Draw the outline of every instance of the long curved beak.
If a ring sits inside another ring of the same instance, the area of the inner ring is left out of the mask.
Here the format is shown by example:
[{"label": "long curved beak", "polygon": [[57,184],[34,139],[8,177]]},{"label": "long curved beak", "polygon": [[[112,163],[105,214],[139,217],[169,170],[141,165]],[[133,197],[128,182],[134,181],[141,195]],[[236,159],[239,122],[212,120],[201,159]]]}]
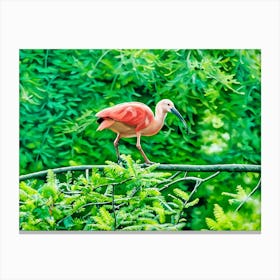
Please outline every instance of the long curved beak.
[{"label": "long curved beak", "polygon": [[187,125],[184,119],[177,109],[174,107],[172,109],[171,107],[171,112],[177,116],[182,122],[186,130],[188,129]]}]

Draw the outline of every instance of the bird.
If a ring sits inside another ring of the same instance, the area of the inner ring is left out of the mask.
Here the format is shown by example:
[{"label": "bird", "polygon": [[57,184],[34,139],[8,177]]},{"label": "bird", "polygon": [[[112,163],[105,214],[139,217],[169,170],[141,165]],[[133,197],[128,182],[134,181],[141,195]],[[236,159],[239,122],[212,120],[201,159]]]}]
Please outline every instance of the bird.
[{"label": "bird", "polygon": [[164,124],[164,121],[168,112],[175,114],[181,121],[187,130],[187,125],[183,117],[175,107],[172,101],[168,99],[162,99],[156,104],[154,116],[153,111],[145,104],[140,102],[129,102],[121,103],[111,107],[102,110],[96,113],[97,121],[99,124],[97,131],[101,131],[105,129],[108,129],[118,134],[114,141],[114,146],[116,151],[118,163],[121,162],[120,154],[118,146],[121,138],[137,137],[136,146],[140,152],[146,164],[153,164],[146,155],[141,146],[141,136],[152,136],[158,133],[162,128]]}]

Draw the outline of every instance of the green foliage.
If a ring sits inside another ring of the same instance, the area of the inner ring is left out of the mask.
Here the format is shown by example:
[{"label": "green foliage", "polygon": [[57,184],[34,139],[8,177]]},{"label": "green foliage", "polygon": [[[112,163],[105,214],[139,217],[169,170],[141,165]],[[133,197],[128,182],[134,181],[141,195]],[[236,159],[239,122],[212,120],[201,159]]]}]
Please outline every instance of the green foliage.
[{"label": "green foliage", "polygon": [[219,205],[215,203],[213,213],[215,219],[207,217],[206,222],[210,230],[260,230],[261,226],[261,220],[260,205],[259,198],[253,198],[248,195],[242,186],[238,185],[236,189],[236,193],[230,193],[224,192],[222,194],[232,198],[227,201],[232,205],[236,204],[240,205],[241,203],[246,202],[240,211],[238,206],[235,211],[230,210],[224,213],[224,209]]},{"label": "green foliage", "polygon": [[[242,199],[242,195],[237,193],[238,197],[231,196],[229,202],[223,192],[233,193],[237,185],[243,186],[246,193],[256,185],[259,179],[259,174],[251,173],[224,173],[213,179],[204,183],[188,201],[180,191],[184,191],[188,196],[193,185],[189,182],[181,182],[163,191],[154,188],[173,175],[157,172],[151,167],[144,169],[131,163],[133,159],[144,161],[135,146],[136,139],[120,139],[120,154],[130,154],[132,159],[126,158],[126,167],[115,165],[116,158],[113,142],[115,134],[110,131],[97,132],[96,113],[102,109],[122,102],[139,101],[149,105],[153,111],[157,102],[165,97],[171,99],[188,123],[190,134],[185,134],[178,119],[169,113],[164,126],[158,134],[148,138],[142,137],[141,142],[143,149],[152,161],[163,163],[204,164],[231,163],[247,163],[260,164],[261,144],[261,51],[252,49],[242,50],[160,50],[141,49],[65,50],[61,49],[45,50],[22,49],[19,53],[20,85],[20,174],[24,174],[64,166],[107,163],[114,166],[106,169],[103,174],[94,169],[89,178],[82,176],[78,178],[69,173],[62,178],[58,178],[50,173],[46,183],[34,180],[21,183],[20,190],[21,207],[26,210],[21,210],[21,228],[25,230],[35,229],[58,230],[62,229],[73,230],[126,229],[130,230],[159,229],[184,229],[200,230],[207,227],[206,218],[213,216],[213,205],[220,205],[227,215]],[[252,202],[249,198],[237,214],[246,217],[244,210]],[[126,203],[114,212],[111,198],[114,193],[116,208],[122,203]],[[105,219],[107,211],[115,222]],[[260,202],[260,189],[254,196]],[[156,220],[158,224],[151,225],[151,220]],[[83,206],[90,203],[100,203],[96,205]],[[135,205],[139,206],[139,213],[134,209]],[[138,224],[133,224],[134,219],[138,219]]]},{"label": "green foliage", "polygon": [[179,210],[169,205],[171,201],[166,201],[157,187],[160,182],[170,175],[169,173],[153,172],[154,166],[143,168],[133,162],[130,156],[122,156],[127,166],[125,168],[113,163],[105,169],[103,176],[95,170],[92,171],[92,175],[87,179],[83,174],[74,180],[68,172],[66,182],[61,182],[57,179],[55,174],[49,169],[46,183],[41,186],[37,191],[34,187],[34,181],[27,183],[21,181],[20,188],[20,229],[25,230],[135,230],[139,229],[144,230],[177,230],[183,227],[184,223],[171,223],[172,218]]},{"label": "green foliage", "polygon": [[[109,231],[160,230],[164,231],[185,230],[191,229],[192,211],[198,207],[200,202],[199,197],[193,197],[193,191],[186,191],[186,186],[176,182],[171,174],[155,171],[155,166],[143,167],[133,161],[130,156],[123,156],[124,167],[110,162],[103,172],[93,169],[90,175],[74,175],[69,172],[60,178],[49,169],[45,184],[38,184],[38,180],[30,180],[20,183],[20,229],[25,231],[36,230],[74,230],[97,231]],[[209,227],[216,230],[225,229],[237,230],[244,229],[257,229],[256,222],[251,219],[258,214],[259,205],[255,204],[253,209],[246,194],[246,202],[241,209],[252,209],[246,214],[247,226],[241,223],[244,216],[238,217],[240,223],[229,221],[229,216],[225,215],[222,208],[216,204],[214,214],[217,221],[207,218],[206,222]],[[172,187],[169,191],[162,189],[162,184],[173,182]],[[239,186],[237,195],[240,199],[239,194],[244,192]],[[233,198],[234,194],[224,194]],[[204,229],[202,224],[200,229]]]}]

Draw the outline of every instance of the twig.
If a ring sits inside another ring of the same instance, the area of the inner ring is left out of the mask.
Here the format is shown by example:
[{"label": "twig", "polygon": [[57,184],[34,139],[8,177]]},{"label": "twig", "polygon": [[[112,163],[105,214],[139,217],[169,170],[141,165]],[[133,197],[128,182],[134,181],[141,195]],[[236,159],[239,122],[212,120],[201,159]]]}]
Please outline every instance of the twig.
[{"label": "twig", "polygon": [[86,168],[85,173],[86,180],[89,180],[89,169],[87,169]]},{"label": "twig", "polygon": [[97,66],[101,61],[103,58],[104,57],[108,54],[106,53],[108,53],[112,50],[106,50],[99,58],[96,63],[93,67],[93,70],[95,70]]},{"label": "twig", "polygon": [[123,184],[133,179],[135,179],[135,177],[133,176],[131,177],[119,182],[108,183],[94,187],[94,191],[95,190],[102,187],[110,186],[110,185],[114,187],[114,186]]},{"label": "twig", "polygon": [[196,177],[183,177],[181,178],[180,178],[176,180],[172,181],[169,183],[165,185],[161,188],[160,187],[159,191],[162,191],[166,189],[172,185],[182,181],[198,181],[203,179]]},{"label": "twig", "polygon": [[80,194],[83,192],[79,191],[66,191],[60,190],[61,193],[66,194],[70,194],[71,195],[76,194]]},{"label": "twig", "polygon": [[182,171],[178,171],[175,173],[167,179],[160,182],[155,186],[158,187],[160,185],[171,182],[171,180],[177,177],[181,172]]},{"label": "twig", "polygon": [[216,176],[221,172],[219,171],[218,171],[213,174],[207,177],[202,179],[202,182],[209,180]]},{"label": "twig", "polygon": [[178,176],[181,172],[182,171],[177,171],[177,172],[172,175],[172,176],[167,179],[170,180],[171,180]]},{"label": "twig", "polygon": [[[199,172],[213,172],[217,171],[234,172],[252,172],[261,173],[261,165],[241,164],[228,164],[206,165],[195,165],[173,164],[161,164],[156,167],[156,170],[182,171]],[[81,166],[71,166],[52,169],[53,173],[61,173],[69,171],[82,171],[88,169],[93,169],[93,168],[101,170],[112,167],[114,166],[106,165],[83,165]],[[42,171],[19,176],[19,181],[35,178],[46,177],[48,170],[44,170]],[[140,165],[141,167],[145,167],[147,165]]]},{"label": "twig", "polygon": [[221,172],[217,172],[207,177],[202,179],[201,178],[197,178],[200,180],[197,180],[195,185],[187,200],[185,201],[184,206],[190,201],[190,199],[192,196],[197,190],[197,189],[201,184],[202,183],[209,180],[214,177],[218,175]]},{"label": "twig", "polygon": [[[181,210],[178,216],[177,224],[178,224],[181,217],[183,213],[184,209],[184,208],[190,200],[190,199],[197,190],[197,189],[201,184],[202,183],[206,181],[211,179],[219,174],[221,172],[217,172],[205,178],[201,179],[202,178],[197,178],[195,185],[187,200],[186,199]],[[185,177],[181,179],[188,179]]]},{"label": "twig", "polygon": [[177,223],[178,224],[183,213],[185,207],[190,200],[190,199],[192,196],[196,191],[199,186],[202,182],[203,181],[196,181],[195,185],[187,200],[186,199],[182,207],[182,208],[179,213]]},{"label": "twig", "polygon": [[109,201],[105,202],[93,202],[82,205],[79,207],[74,211],[70,214],[64,217],[57,222],[57,225],[59,225],[62,221],[71,216],[79,210],[84,207],[85,207],[93,205],[104,205],[111,204],[111,202]]},{"label": "twig", "polygon": [[177,183],[181,181],[194,181],[199,182],[201,183],[210,179],[213,177],[217,176],[220,172],[220,171],[217,172],[205,178],[193,177],[194,176],[186,177],[185,176],[169,183],[165,185],[165,186],[158,190],[162,191],[172,185]]},{"label": "twig", "polygon": [[117,224],[116,216],[115,207],[114,195],[115,193],[115,187],[113,184],[112,189],[112,206],[114,221],[114,230],[116,230]]},{"label": "twig", "polygon": [[[128,200],[132,198],[138,191],[140,189],[138,185],[137,187],[134,188],[131,193],[126,199]],[[124,202],[120,204],[116,206],[115,205],[115,209],[118,209],[124,205],[128,204],[126,203],[128,202]]]},{"label": "twig", "polygon": [[259,181],[258,182],[258,183],[252,191],[250,192],[246,198],[246,199],[243,200],[236,209],[235,212],[237,212],[248,200],[259,187],[261,187],[261,177]]}]

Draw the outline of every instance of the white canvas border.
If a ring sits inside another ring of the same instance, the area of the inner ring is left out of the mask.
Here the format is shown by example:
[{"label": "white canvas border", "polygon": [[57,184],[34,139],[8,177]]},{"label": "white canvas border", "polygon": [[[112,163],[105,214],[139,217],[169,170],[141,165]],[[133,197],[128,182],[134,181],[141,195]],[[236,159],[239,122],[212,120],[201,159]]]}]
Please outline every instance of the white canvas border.
[{"label": "white canvas border", "polygon": [[[175,279],[280,279],[279,264],[279,220],[279,88],[279,2],[270,0],[256,1],[159,1],[51,1],[1,0],[1,93],[0,106],[1,138],[0,213],[1,217],[0,254],[0,279]],[[18,230],[18,61],[18,52],[19,48],[225,48],[262,48],[262,234],[85,234],[20,234]]]}]

